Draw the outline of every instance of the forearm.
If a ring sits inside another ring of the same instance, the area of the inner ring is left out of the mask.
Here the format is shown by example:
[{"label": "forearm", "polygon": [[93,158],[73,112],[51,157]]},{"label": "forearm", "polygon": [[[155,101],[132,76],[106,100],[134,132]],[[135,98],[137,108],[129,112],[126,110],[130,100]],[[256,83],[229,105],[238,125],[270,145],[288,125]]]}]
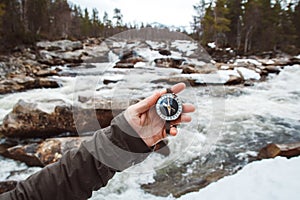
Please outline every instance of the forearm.
[{"label": "forearm", "polygon": [[0,197],[6,199],[16,199],[20,200],[25,199],[50,199],[86,199],[90,197],[93,191],[98,189],[106,185],[108,181],[112,178],[116,171],[121,171],[145,159],[151,150],[145,144],[132,129],[128,124],[123,115],[120,115],[112,121],[111,127],[96,132],[91,140],[83,142],[79,149],[71,151],[64,155],[60,161],[56,163],[46,167],[39,172],[31,176],[25,181],[19,183],[15,190],[7,193]]}]

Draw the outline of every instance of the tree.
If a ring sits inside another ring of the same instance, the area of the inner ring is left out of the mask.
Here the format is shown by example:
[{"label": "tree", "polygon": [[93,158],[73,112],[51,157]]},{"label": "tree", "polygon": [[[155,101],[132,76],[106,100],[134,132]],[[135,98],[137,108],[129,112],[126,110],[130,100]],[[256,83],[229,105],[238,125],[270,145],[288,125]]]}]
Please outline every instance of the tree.
[{"label": "tree", "polygon": [[24,28],[21,19],[21,14],[20,10],[21,6],[19,1],[17,0],[2,0],[1,5],[2,3],[2,14],[1,21],[2,29],[0,29],[1,33],[0,31],[1,41],[0,48],[5,49],[12,47],[18,44],[25,39],[27,39],[24,32]]},{"label": "tree", "polygon": [[239,50],[241,45],[242,29],[242,25],[243,21],[242,20],[243,15],[242,4],[243,6],[242,0],[229,0],[231,1],[227,1],[228,14],[227,15],[228,20],[230,20],[229,29],[230,29],[227,33],[228,42],[230,46],[235,48],[235,49]]},{"label": "tree", "polygon": [[297,45],[298,49],[300,49],[300,33],[299,35],[300,31],[300,19],[299,21],[300,17],[300,1],[298,1],[297,5],[296,3],[295,9],[292,20],[295,28],[295,32],[299,34],[296,35],[295,41],[296,40],[295,44]]},{"label": "tree", "polygon": [[44,36],[48,34],[49,33],[50,23],[50,15],[49,10],[51,2],[51,0],[29,0],[25,1],[25,19],[27,23],[26,24],[25,30],[29,32],[33,37]]},{"label": "tree", "polygon": [[116,19],[116,24],[115,22],[116,26],[117,27],[121,27],[123,23],[122,18],[123,20],[123,16],[120,9],[116,8],[114,10],[114,14],[113,18]]},{"label": "tree", "polygon": [[230,31],[229,24],[230,26],[230,20],[227,18],[226,17],[229,11],[226,5],[226,0],[217,0],[216,5],[214,11],[214,20],[215,24],[214,25],[215,33],[214,38],[215,36],[215,42],[218,47],[221,47],[226,45],[227,43],[227,38],[225,33]]},{"label": "tree", "polygon": [[103,30],[104,26],[100,20],[99,18],[98,11],[97,9],[93,9],[92,14],[92,20],[91,18],[92,24],[92,33],[91,33],[93,37],[96,37],[100,35],[100,34]]},{"label": "tree", "polygon": [[71,24],[72,18],[71,13],[72,11],[68,4],[67,0],[56,0],[51,4],[50,11],[51,11],[50,18],[51,29],[50,31],[53,38],[67,38],[70,34]]},{"label": "tree", "polygon": [[92,29],[92,24],[89,17],[89,13],[87,8],[85,8],[83,16],[81,22],[81,32],[82,36],[86,37],[90,36],[90,33]]},{"label": "tree", "polygon": [[203,27],[201,23],[206,13],[206,9],[209,4],[204,0],[199,0],[201,1],[197,4],[193,6],[194,10],[196,13],[196,15],[193,15],[193,23],[192,21],[191,26],[193,31],[193,35],[194,39],[199,40],[200,40],[201,35],[203,32]]},{"label": "tree", "polygon": [[202,45],[206,45],[209,42],[213,42],[214,40],[215,29],[214,28],[214,14],[212,6],[212,4],[210,4],[206,9],[205,14],[201,22],[202,26],[202,31],[203,31],[202,35],[201,40]]},{"label": "tree", "polygon": [[[0,3],[0,30],[1,32],[2,24],[2,18],[5,12],[4,8],[5,10],[5,5],[2,3]],[[1,38],[1,34],[0,36]]]},{"label": "tree", "polygon": [[228,13],[228,9],[226,6],[226,0],[217,0],[215,7],[213,7],[211,3],[206,10],[205,14],[202,21],[201,21],[203,28],[202,43],[206,44],[210,42],[214,41],[217,46],[218,47],[222,47],[226,45],[227,41],[226,32],[230,31],[229,24],[230,24],[230,20],[225,17]]}]

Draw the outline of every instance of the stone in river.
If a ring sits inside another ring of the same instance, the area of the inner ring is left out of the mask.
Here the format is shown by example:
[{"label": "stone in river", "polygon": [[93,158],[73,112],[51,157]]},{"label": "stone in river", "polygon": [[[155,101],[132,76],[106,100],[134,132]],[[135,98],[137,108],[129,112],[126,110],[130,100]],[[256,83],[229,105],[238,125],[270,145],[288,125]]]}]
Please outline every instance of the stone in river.
[{"label": "stone in river", "polygon": [[5,152],[1,152],[1,155],[16,160],[26,163],[29,166],[39,166],[43,167],[47,165],[58,161],[62,156],[64,154],[68,151],[75,148],[79,148],[79,147],[83,140],[91,138],[89,137],[65,137],[63,138],[55,138],[47,139],[40,143],[32,143],[24,145],[19,145],[7,148]]},{"label": "stone in river", "polygon": [[260,159],[269,158],[273,158],[277,156],[283,156],[288,158],[298,156],[300,155],[300,143],[282,144],[276,144],[272,143],[270,144],[269,144],[260,150],[258,157]]}]

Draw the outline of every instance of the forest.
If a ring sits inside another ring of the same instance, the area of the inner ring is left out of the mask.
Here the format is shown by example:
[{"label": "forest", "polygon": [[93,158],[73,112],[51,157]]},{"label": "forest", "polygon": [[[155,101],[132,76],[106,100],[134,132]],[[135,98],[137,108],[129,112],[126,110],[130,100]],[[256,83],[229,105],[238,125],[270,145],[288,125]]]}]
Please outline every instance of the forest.
[{"label": "forest", "polygon": [[240,53],[238,54],[253,54],[258,52],[271,51],[281,51],[292,54],[298,54],[300,46],[300,0],[218,0],[210,2],[203,0],[201,0],[194,8],[197,14],[194,16],[192,26],[194,31],[193,36],[202,42],[203,46],[204,45],[210,42],[215,42],[215,45],[220,48],[225,47],[231,47]]},{"label": "forest", "polygon": [[[300,47],[300,0],[215,0],[211,1],[201,0],[194,7],[195,13],[191,13],[191,21],[192,33],[186,33],[204,46],[213,41],[218,48],[230,47],[240,54],[254,54],[259,52],[272,51],[282,51],[291,54],[298,54]],[[82,39],[89,37],[101,37],[105,38],[125,30],[145,27],[143,24],[130,24],[123,21],[123,16],[120,9],[115,8],[113,16],[109,16],[106,11],[102,17],[96,8],[90,13],[88,9],[83,9],[77,5],[73,5],[66,0],[0,0],[0,50],[10,50],[19,45],[28,45],[40,40],[44,40],[69,39],[73,40]]]}]

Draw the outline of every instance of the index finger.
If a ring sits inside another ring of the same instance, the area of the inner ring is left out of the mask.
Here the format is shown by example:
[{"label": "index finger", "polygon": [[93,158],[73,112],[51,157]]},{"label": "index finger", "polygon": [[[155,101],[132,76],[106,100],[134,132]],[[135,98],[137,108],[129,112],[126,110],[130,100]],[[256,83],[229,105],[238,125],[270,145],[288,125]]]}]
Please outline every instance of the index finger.
[{"label": "index finger", "polygon": [[[163,90],[159,92],[156,92],[152,95],[149,97],[148,97],[136,104],[135,103],[135,108],[138,113],[142,113],[148,110],[154,105],[161,95],[168,93],[166,89]],[[171,87],[172,92],[174,93],[178,93],[182,91],[186,88],[186,85],[183,83],[179,83]]]},{"label": "index finger", "polygon": [[[183,82],[179,83],[178,83],[171,87],[171,91],[176,94],[179,93],[185,89],[186,87],[185,83],[181,83]],[[165,89],[160,93],[163,94],[167,93],[167,90]]]}]

